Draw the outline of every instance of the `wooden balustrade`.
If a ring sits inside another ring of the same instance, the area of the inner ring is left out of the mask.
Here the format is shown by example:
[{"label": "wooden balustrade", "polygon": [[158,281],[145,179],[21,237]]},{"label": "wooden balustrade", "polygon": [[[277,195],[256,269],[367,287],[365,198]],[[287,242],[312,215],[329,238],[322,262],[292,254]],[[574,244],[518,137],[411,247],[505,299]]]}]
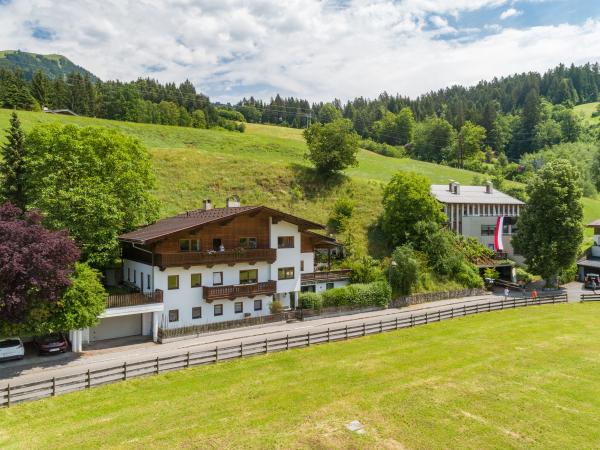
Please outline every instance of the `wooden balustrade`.
[{"label": "wooden balustrade", "polygon": [[339,280],[350,279],[352,271],[349,269],[342,269],[340,270],[319,272],[305,273],[301,274],[301,281],[304,282],[330,281],[335,281]]},{"label": "wooden balustrade", "polygon": [[162,303],[163,301],[163,290],[158,289],[151,293],[140,293],[118,294],[109,295],[106,302],[107,308],[114,308],[134,306],[149,304]]},{"label": "wooden balustrade", "polygon": [[219,299],[233,299],[241,297],[253,297],[259,295],[273,295],[276,291],[276,281],[267,281],[269,282],[264,282],[249,284],[221,286],[203,287],[203,298],[208,302]]},{"label": "wooden balustrade", "polygon": [[233,264],[243,262],[253,263],[265,261],[271,264],[276,261],[276,249],[267,248],[257,249],[241,249],[218,251],[192,252],[166,253],[159,253],[155,254],[155,265],[163,268],[177,266],[205,265],[228,264]]}]

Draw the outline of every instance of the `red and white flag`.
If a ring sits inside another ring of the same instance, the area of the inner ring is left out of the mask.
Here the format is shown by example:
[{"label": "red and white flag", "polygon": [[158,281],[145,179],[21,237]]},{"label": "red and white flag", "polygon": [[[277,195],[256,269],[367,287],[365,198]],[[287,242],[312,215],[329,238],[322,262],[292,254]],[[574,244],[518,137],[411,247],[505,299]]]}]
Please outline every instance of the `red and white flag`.
[{"label": "red and white flag", "polygon": [[504,250],[503,245],[503,227],[504,217],[500,215],[497,219],[496,227],[494,237],[494,247],[496,252],[502,251]]}]

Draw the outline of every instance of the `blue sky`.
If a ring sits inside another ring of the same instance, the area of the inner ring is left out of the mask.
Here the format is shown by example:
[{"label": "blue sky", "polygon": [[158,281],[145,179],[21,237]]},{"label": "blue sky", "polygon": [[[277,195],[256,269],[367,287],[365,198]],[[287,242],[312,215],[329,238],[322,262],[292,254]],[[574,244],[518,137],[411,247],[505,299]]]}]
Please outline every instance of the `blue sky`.
[{"label": "blue sky", "polygon": [[203,92],[220,101],[235,101],[244,96],[268,98],[277,93],[324,101],[362,96],[373,97],[383,91],[413,96],[453,84],[473,84],[480,80],[529,70],[544,71],[559,63],[576,64],[600,61],[600,0],[285,0],[106,0],[102,2],[89,0],[0,0],[0,44],[6,49],[63,54],[104,79],[131,80],[143,75],[178,83],[188,78]]}]

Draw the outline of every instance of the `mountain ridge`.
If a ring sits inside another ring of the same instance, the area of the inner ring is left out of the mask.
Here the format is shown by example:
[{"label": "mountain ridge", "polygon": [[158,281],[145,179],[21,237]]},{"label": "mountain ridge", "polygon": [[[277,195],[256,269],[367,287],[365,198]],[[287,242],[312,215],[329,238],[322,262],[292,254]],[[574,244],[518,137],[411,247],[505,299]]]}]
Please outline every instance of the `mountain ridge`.
[{"label": "mountain ridge", "polygon": [[27,80],[31,80],[34,74],[39,70],[45,73],[51,79],[64,78],[69,74],[74,72],[86,75],[93,81],[99,81],[98,77],[84,68],[74,63],[68,58],[63,55],[57,54],[48,54],[46,55],[15,50],[0,50],[0,68],[8,69],[12,70],[17,69],[21,71]]}]

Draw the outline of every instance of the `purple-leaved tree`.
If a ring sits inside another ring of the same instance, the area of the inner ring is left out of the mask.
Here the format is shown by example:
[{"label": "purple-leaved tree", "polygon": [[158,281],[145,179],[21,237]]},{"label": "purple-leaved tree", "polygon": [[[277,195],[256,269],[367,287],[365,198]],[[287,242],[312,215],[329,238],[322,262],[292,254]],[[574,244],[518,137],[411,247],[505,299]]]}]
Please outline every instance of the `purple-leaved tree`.
[{"label": "purple-leaved tree", "polygon": [[23,213],[21,209],[9,203],[0,206],[0,324],[15,325],[23,322],[33,309],[42,309],[50,303],[56,302],[70,284],[70,276],[79,257],[79,251],[72,239],[64,231],[51,231],[41,226],[41,214],[35,210]]}]

